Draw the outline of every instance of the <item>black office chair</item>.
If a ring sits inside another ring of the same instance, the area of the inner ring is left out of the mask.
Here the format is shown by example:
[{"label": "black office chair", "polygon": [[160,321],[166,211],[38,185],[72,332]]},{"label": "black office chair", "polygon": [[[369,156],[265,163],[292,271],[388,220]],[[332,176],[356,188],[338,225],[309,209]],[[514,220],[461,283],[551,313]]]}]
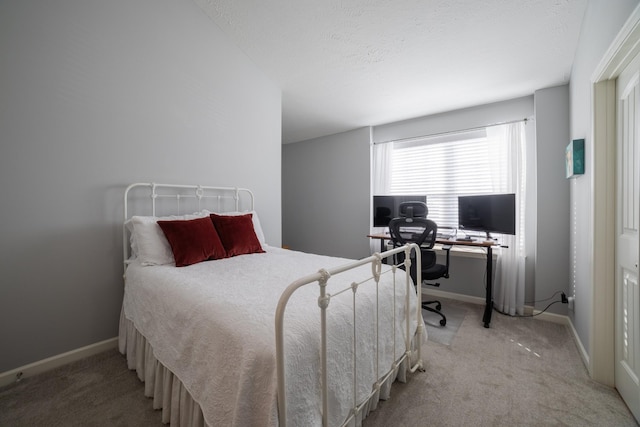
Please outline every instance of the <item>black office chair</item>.
[{"label": "black office chair", "polygon": [[[392,219],[389,224],[389,229],[392,241],[394,247],[403,246],[408,243],[417,243],[421,249],[421,269],[423,284],[440,287],[440,283],[427,283],[430,281],[449,277],[450,245],[444,245],[443,249],[446,253],[446,264],[438,264],[436,254],[433,248],[436,240],[438,227],[435,222],[426,218],[427,210],[426,205],[420,202],[406,202],[414,205],[412,206],[406,205],[404,211],[401,204],[400,214],[405,215]],[[441,315],[440,326],[446,326],[446,317],[441,311],[442,305],[439,300],[422,301],[422,308]],[[416,285],[416,289],[421,292],[421,284],[417,284],[417,264],[413,258],[410,269],[410,275]],[[404,262],[404,253],[400,253],[396,260],[397,264]],[[424,214],[424,216],[414,216],[414,213]],[[435,307],[430,306],[435,303]]]}]

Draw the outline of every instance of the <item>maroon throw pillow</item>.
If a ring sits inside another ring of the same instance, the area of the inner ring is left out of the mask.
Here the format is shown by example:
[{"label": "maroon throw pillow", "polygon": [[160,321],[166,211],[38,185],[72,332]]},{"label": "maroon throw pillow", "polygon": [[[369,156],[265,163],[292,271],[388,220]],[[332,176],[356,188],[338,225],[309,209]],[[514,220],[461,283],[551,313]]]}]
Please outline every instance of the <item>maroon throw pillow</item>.
[{"label": "maroon throw pillow", "polygon": [[213,225],[211,219],[206,217],[189,220],[162,220],[157,222],[164,233],[171,247],[175,261],[177,267],[186,266],[207,260],[226,258],[227,254]]},{"label": "maroon throw pillow", "polygon": [[262,248],[255,232],[252,220],[252,213],[242,215],[230,216],[211,214],[211,220],[229,257],[242,254],[261,253],[265,252]]}]

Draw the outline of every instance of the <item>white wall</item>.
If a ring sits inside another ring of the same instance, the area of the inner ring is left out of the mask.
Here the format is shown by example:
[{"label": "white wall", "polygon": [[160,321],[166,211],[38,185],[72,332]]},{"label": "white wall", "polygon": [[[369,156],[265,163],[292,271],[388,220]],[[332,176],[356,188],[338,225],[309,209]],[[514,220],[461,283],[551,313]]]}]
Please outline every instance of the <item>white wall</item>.
[{"label": "white wall", "polygon": [[130,182],[147,181],[250,187],[254,192],[268,244],[281,244],[281,93],[254,65],[190,0],[56,0],[43,2],[0,1],[0,140],[0,197],[2,201],[0,253],[0,372],[116,336],[123,290],[121,224],[123,190]]},{"label": "white wall", "polygon": [[283,243],[295,250],[358,259],[369,255],[369,242],[366,236],[369,232],[370,204],[370,186],[369,182],[370,168],[369,152],[370,148],[370,128],[363,128],[352,131],[283,146],[282,176],[283,184]]},{"label": "white wall", "polygon": [[593,159],[591,155],[593,151],[592,141],[591,78],[597,66],[620,29],[639,2],[635,0],[617,0],[613,2],[606,0],[590,0],[585,14],[571,75],[570,94],[571,104],[570,127],[571,139],[585,138],[585,172],[584,176],[571,182],[571,218],[575,222],[570,245],[571,257],[573,261],[571,281],[575,298],[575,310],[570,314],[571,320],[587,353],[592,353],[590,341],[593,282],[591,275],[591,255],[593,250],[591,234],[592,222],[591,211],[592,199]]}]

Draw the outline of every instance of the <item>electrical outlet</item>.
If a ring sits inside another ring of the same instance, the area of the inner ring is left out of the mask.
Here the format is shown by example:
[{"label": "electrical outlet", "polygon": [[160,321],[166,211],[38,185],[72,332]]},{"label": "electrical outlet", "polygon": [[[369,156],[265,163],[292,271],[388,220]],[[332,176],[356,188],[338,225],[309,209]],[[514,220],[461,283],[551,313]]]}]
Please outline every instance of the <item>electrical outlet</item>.
[{"label": "electrical outlet", "polygon": [[569,297],[567,298],[568,302],[568,309],[573,311],[574,309],[574,307],[575,297]]}]

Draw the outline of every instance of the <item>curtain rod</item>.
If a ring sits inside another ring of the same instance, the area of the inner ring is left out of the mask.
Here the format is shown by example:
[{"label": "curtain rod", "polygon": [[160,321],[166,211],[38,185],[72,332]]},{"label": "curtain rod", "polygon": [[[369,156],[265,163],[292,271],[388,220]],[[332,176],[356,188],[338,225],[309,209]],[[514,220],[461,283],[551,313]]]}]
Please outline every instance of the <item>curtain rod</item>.
[{"label": "curtain rod", "polygon": [[457,130],[440,132],[431,134],[405,138],[376,142],[373,143],[373,145],[384,144],[394,142],[410,142],[415,140],[419,140],[427,138],[442,136],[473,131],[480,130],[490,127],[521,122],[528,123],[526,122],[533,119],[531,118],[525,118],[521,119],[517,119],[509,121],[499,122],[482,126],[468,128]]}]

